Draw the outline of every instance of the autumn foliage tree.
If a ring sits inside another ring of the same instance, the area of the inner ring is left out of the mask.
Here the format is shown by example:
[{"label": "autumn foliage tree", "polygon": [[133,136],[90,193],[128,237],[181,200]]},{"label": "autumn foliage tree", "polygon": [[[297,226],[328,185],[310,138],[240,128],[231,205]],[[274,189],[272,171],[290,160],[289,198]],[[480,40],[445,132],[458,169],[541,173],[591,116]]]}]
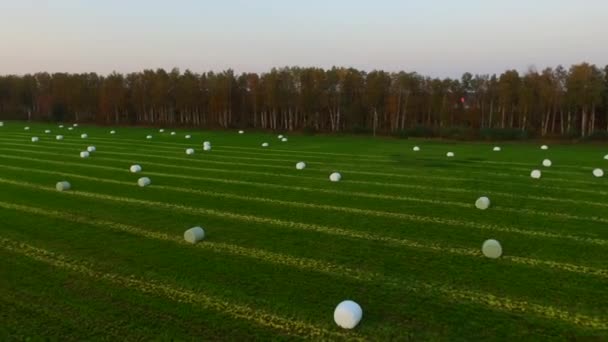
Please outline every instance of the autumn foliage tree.
[{"label": "autumn foliage tree", "polygon": [[74,74],[41,72],[37,74],[0,76],[0,117],[4,119],[94,122],[100,124],[203,127],[227,129],[236,127],[283,131],[357,132],[375,134],[406,134],[410,131],[423,128],[425,132],[442,135],[455,130],[464,130],[473,137],[483,130],[504,130],[519,131],[536,136],[584,137],[597,134],[608,135],[608,65],[603,68],[582,62],[567,69],[561,66],[540,71],[531,69],[522,74],[515,70],[508,70],[499,75],[475,75],[465,72],[460,79],[426,77],[413,72],[387,72],[380,70],[366,72],[351,68],[334,67],[330,69],[293,67],[273,68],[269,72],[236,74],[232,69],[219,72],[195,73],[191,71],[148,69],[136,73],[100,75],[93,73]]}]

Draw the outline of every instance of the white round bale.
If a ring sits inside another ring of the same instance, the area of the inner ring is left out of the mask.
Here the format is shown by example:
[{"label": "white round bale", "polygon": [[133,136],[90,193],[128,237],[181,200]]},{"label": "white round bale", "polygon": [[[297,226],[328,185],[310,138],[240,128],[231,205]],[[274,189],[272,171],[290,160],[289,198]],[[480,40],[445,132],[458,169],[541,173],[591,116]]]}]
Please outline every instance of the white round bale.
[{"label": "white round bale", "polygon": [[499,258],[502,254],[502,248],[500,243],[496,240],[492,239],[485,240],[482,246],[482,252],[486,257],[494,259]]},{"label": "white round bale", "polygon": [[542,163],[543,166],[547,167],[551,167],[552,165],[552,164],[551,160],[547,159],[544,159]]},{"label": "white round bale", "polygon": [[72,131],[73,129],[73,127],[68,127],[68,130]]},{"label": "white round bale", "polygon": [[501,151],[501,147],[497,146],[495,146],[494,148],[493,146],[493,151],[497,152],[500,151]]},{"label": "white round bale", "polygon": [[32,137],[31,140],[33,142],[38,142],[39,140],[39,138],[37,137]]},{"label": "white round bale", "polygon": [[87,151],[84,151],[80,152],[80,157],[83,158],[88,158],[90,155],[91,154]]},{"label": "white round bale", "polygon": [[276,138],[281,139],[285,136],[281,135],[277,135],[279,136]]},{"label": "white round bale", "polygon": [[191,135],[185,135],[185,139],[190,139],[191,137]]},{"label": "white round bale", "polygon": [[204,141],[203,143],[204,147],[206,145],[211,146],[211,143],[208,141]]},{"label": "white round bale", "polygon": [[270,145],[266,142],[265,142],[260,145],[263,147],[267,147]]},{"label": "white round bale", "polygon": [[147,177],[140,177],[137,182],[140,187],[145,187],[151,184],[151,180]]},{"label": "white round bale", "polygon": [[70,189],[71,188],[71,184],[69,182],[65,181],[61,181],[56,183],[56,190],[59,191],[65,191]]},{"label": "white round bale", "polygon": [[159,133],[164,133],[164,129],[159,129]]},{"label": "white round bale", "polygon": [[333,172],[335,173],[330,174],[329,179],[333,182],[339,182],[341,179],[341,174],[337,172]]},{"label": "white round bale", "polygon": [[84,133],[82,134],[81,135],[82,140],[83,139],[87,139],[88,138],[88,134]]},{"label": "white round bale", "polygon": [[608,154],[603,157],[605,158],[603,159],[608,160]]},{"label": "white round bale", "polygon": [[73,127],[78,127],[78,125],[79,124],[75,123],[74,122]]},{"label": "white round bale", "polygon": [[205,235],[205,234],[204,230],[200,227],[197,226],[189,229],[184,232],[184,238],[186,242],[194,244],[204,239]]},{"label": "white round bale", "polygon": [[133,173],[137,173],[142,171],[142,167],[140,165],[136,164],[135,164],[131,166],[130,167],[130,172]]},{"label": "white round bale", "polygon": [[169,134],[172,136],[175,136],[176,134],[177,133],[173,131]]},{"label": "white round bale", "polygon": [[4,122],[1,122],[0,120],[0,127],[3,127],[4,126]]},{"label": "white round bale", "polygon": [[412,150],[416,152],[420,151],[420,150],[419,146],[414,146]]},{"label": "white round bale", "polygon": [[23,128],[25,129],[23,130],[27,130],[26,131],[31,129],[29,128],[31,127],[27,126]]},{"label": "white round bale", "polygon": [[116,133],[116,131],[115,130],[111,130],[110,133],[111,135],[112,133],[112,135]]},{"label": "white round bale", "polygon": [[147,134],[146,139],[152,139],[152,135],[148,135]]},{"label": "white round bale", "polygon": [[490,200],[488,197],[484,196],[483,196],[479,198],[478,198],[475,203],[476,208],[480,209],[481,210],[486,210],[490,205]]},{"label": "white round bale", "polygon": [[194,149],[190,148],[186,149],[186,154],[189,155],[193,155],[195,153]]},{"label": "white round bale", "polygon": [[535,179],[540,179],[542,174],[540,170],[535,170],[531,171],[531,172],[530,176]]},{"label": "white round bale", "polygon": [[204,151],[210,151],[212,149],[210,145],[204,145],[203,148]]},{"label": "white round bale", "polygon": [[281,139],[282,142],[286,142],[289,140],[285,137]]},{"label": "white round bale", "polygon": [[61,135],[57,135],[56,138],[56,140],[63,140],[64,137]]},{"label": "white round bale", "polygon": [[57,126],[60,128],[64,128],[64,126],[62,125]]},{"label": "white round bale", "polygon": [[454,157],[454,153],[452,152],[448,152],[447,151],[446,156],[450,158],[453,157]]},{"label": "white round bale", "polygon": [[243,130],[239,130],[238,133],[240,134],[244,134],[244,131]]},{"label": "white round bale", "polygon": [[50,134],[51,132],[51,130],[48,130],[48,129],[43,132],[46,134]]},{"label": "white round bale", "polygon": [[296,168],[297,170],[301,170],[305,169],[306,165],[305,162],[301,161],[296,164]]},{"label": "white round bale", "polygon": [[94,146],[88,146],[87,149],[88,152],[94,152],[96,151],[96,147]]},{"label": "white round bale", "polygon": [[543,145],[539,148],[543,150],[548,150],[548,146],[547,145]]},{"label": "white round bale", "polygon": [[604,171],[601,169],[597,168],[592,171],[594,172],[592,172],[595,177],[603,177],[604,175]]},{"label": "white round bale", "polygon": [[352,329],[356,327],[362,318],[362,309],[359,304],[353,301],[349,300],[345,300],[337,305],[334,311],[334,320],[339,327],[346,329]]}]

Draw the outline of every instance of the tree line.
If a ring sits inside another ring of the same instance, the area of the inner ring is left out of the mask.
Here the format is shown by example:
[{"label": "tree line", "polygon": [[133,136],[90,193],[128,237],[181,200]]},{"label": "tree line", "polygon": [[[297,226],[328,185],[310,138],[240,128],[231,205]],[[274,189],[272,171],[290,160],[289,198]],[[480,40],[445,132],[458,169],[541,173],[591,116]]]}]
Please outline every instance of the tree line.
[{"label": "tree line", "polygon": [[460,79],[427,77],[414,72],[387,72],[379,70],[367,72],[351,68],[334,67],[330,69],[290,67],[274,68],[268,72],[236,74],[232,71],[196,73],[175,68],[168,72],[162,69],[122,74],[116,72],[105,76],[94,73],[45,73],[0,76],[0,118],[9,119],[67,122],[94,122],[100,124],[204,127],[209,128],[251,128],[265,130],[416,135],[449,135],[468,134],[476,136],[484,132],[509,132],[515,136],[583,137],[597,135],[608,136],[608,66],[601,68],[588,63],[580,63],[567,68],[560,66],[539,71],[531,69],[522,74],[515,70],[508,70],[499,75],[474,75],[465,72]]}]

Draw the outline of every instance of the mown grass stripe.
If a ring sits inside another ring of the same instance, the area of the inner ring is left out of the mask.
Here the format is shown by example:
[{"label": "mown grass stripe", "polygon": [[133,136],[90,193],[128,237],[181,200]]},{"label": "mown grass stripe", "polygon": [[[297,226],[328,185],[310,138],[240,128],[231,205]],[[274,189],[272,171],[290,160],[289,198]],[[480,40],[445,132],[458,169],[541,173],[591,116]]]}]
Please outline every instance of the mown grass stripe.
[{"label": "mown grass stripe", "polygon": [[[201,195],[270,204],[312,209],[317,209],[329,211],[335,211],[374,217],[400,219],[409,221],[470,228],[520,234],[532,236],[567,239],[579,242],[603,245],[608,245],[608,240],[588,238],[570,235],[564,235],[540,231],[488,224],[478,223],[453,219],[383,211],[311,203],[280,200],[262,197],[248,196],[217,192],[167,186],[155,185],[154,188],[180,192],[191,193]],[[53,174],[64,175],[96,181],[124,185],[132,185],[131,183],[100,178],[67,173],[53,172]],[[588,218],[572,215],[571,219],[585,220],[602,223],[608,223],[608,219],[593,217]],[[69,193],[78,193],[85,194],[85,192],[72,192]],[[43,172],[45,171],[31,170],[34,172]],[[0,168],[12,168],[8,167],[0,166]],[[161,202],[156,202],[158,203],[169,204]],[[137,200],[128,198],[128,200]]]},{"label": "mown grass stripe", "polygon": [[[186,161],[190,163],[215,164],[239,167],[244,166],[251,166],[282,170],[293,170],[293,166],[283,166],[271,164],[231,162],[206,159],[200,159],[181,157],[171,157],[163,155],[157,155],[141,153],[133,153],[110,151],[104,151],[105,154],[135,157],[144,157],[180,161]],[[373,171],[349,170],[348,172],[354,175],[377,176],[418,180],[418,179],[427,180],[460,181],[470,181],[470,178],[438,175],[430,176],[425,176],[401,173],[394,173]],[[527,173],[531,170],[527,169],[521,169],[522,174],[516,174],[493,172],[468,171],[467,174],[483,176],[491,175],[510,179],[508,180],[503,180],[479,178],[475,180],[484,183],[507,183],[512,184],[514,179],[530,181]],[[548,181],[559,181],[568,184],[597,185],[597,182],[551,177]],[[581,189],[568,187],[560,187],[561,190],[577,191]],[[335,171],[335,168],[318,169],[318,171],[328,172]],[[23,147],[32,147],[27,144],[5,144]],[[43,146],[43,148],[50,149],[55,149],[58,147]],[[230,160],[244,158],[224,157]],[[293,160],[284,160],[288,162],[292,164]],[[544,185],[534,184],[537,186],[544,187]],[[41,153],[39,150],[35,152]],[[217,155],[215,157],[222,157]]]},{"label": "mown grass stripe", "polygon": [[[250,152],[234,151],[215,147],[213,154],[205,154],[216,158],[234,160],[246,160],[270,162],[277,162],[289,164],[294,162],[293,153],[285,156],[291,159],[279,159],[262,152]],[[339,167],[351,170],[354,168],[360,168],[362,160],[352,160],[352,162],[345,162],[341,160],[330,160],[316,161],[307,159],[308,166],[324,166],[329,164],[333,167]],[[112,142],[104,142],[105,146],[111,146],[112,149],[125,150],[131,150],[120,142],[110,141]],[[555,167],[551,169],[551,174],[560,174],[574,176],[580,176],[582,172],[578,172],[558,170]],[[177,154],[184,151],[177,147],[173,147],[155,146],[155,150],[163,150],[173,152]],[[506,169],[512,171],[521,172],[525,175],[517,175],[517,177],[526,177],[525,174],[531,170],[528,168],[511,167]],[[479,169],[484,166],[478,165],[483,161],[479,161],[474,164],[465,164],[459,166],[471,169]],[[410,167],[402,167],[391,167],[387,170],[395,171],[414,170]],[[491,172],[492,175],[508,177],[513,177],[513,174],[501,172]],[[150,144],[133,143],[128,146],[144,147],[148,148]],[[266,156],[265,158],[255,157],[246,157],[241,155],[242,153],[261,156]],[[81,146],[81,144],[73,143],[63,142],[60,144],[65,145]],[[357,172],[369,172],[378,173],[370,169],[364,170],[359,169]],[[249,164],[255,166],[272,167],[268,164]],[[391,173],[394,176],[410,177],[408,175]],[[396,164],[397,162],[392,159],[383,163]],[[18,140],[8,140],[15,142],[22,142],[22,138]],[[380,161],[373,161],[375,166]],[[492,171],[492,169],[487,169],[483,172]],[[20,144],[8,144],[11,145],[16,145],[25,146]],[[1,140],[0,141],[7,141],[8,139]],[[499,170],[505,170],[504,167]],[[219,154],[214,152],[221,152]]]},{"label": "mown grass stripe", "polygon": [[207,295],[203,293],[180,288],[172,284],[164,283],[151,279],[138,278],[132,275],[128,276],[112,273],[106,273],[95,270],[95,266],[89,263],[72,260],[62,255],[24,243],[0,237],[0,244],[5,250],[22,255],[57,268],[63,269],[80,274],[99,281],[104,281],[144,293],[166,298],[173,301],[196,306],[221,313],[236,319],[248,321],[257,325],[279,331],[289,335],[298,336],[306,338],[343,338],[364,340],[354,332],[347,333],[331,331],[306,322],[291,318],[286,318],[244,305]]},{"label": "mown grass stripe", "polygon": [[[230,145],[220,145],[215,148],[223,148],[244,151],[256,151],[256,153],[266,155],[273,154],[291,156],[295,153],[303,155],[306,154],[313,156],[317,155],[321,156],[325,155],[329,157],[337,157],[342,156],[352,158],[352,160],[360,162],[364,161],[368,161],[373,163],[382,161],[391,162],[390,156],[382,156],[366,154],[352,154],[314,151],[298,150],[291,150],[273,147],[274,148],[262,150],[260,147],[253,147]],[[98,140],[108,142],[125,141],[131,144],[137,144],[148,147],[141,140],[125,138],[124,137],[108,138],[97,136],[89,137],[90,140]],[[538,167],[539,163],[527,163],[508,161],[493,161],[481,160],[475,162],[482,163],[505,165],[516,165],[530,167]],[[193,145],[185,143],[162,141],[154,141],[155,146],[173,146],[181,148]],[[586,170],[590,168],[582,167],[578,165],[564,164],[559,164],[559,168],[571,168],[579,170]],[[439,155],[443,155],[444,147],[431,145],[425,149],[439,153]],[[31,137],[31,134],[20,132],[12,132],[8,135],[12,136]],[[404,153],[408,152],[414,144],[404,144]],[[486,145],[488,151],[494,145]]]},{"label": "mown grass stripe", "polygon": [[[251,201],[296,207],[340,211],[372,216],[381,217],[401,218],[407,220],[420,222],[422,217],[428,222],[429,217],[398,213],[363,209],[350,207],[330,206],[328,205],[280,200],[262,197],[246,196],[221,192],[217,192],[170,186],[155,185],[155,189],[162,189],[171,191],[195,194],[213,197],[218,197],[237,200]],[[519,209],[496,206],[492,210],[548,217],[552,217],[556,216],[570,220],[588,221],[600,223],[608,223],[608,219],[597,217],[571,215],[566,213],[560,213],[546,212],[528,209]],[[78,174],[10,166],[0,165],[0,168],[39,173],[57,175],[90,180],[98,182],[132,186],[131,182],[119,181],[97,177],[85,176]],[[454,206],[464,208],[472,209],[472,205],[468,203],[451,201],[445,201],[422,199],[411,197],[400,197],[399,200],[405,200],[413,202],[445,206]],[[378,199],[390,199],[389,196],[375,195],[371,195]],[[457,221],[461,223],[451,225],[462,225],[463,221]]]},{"label": "mown grass stripe", "polygon": [[[604,207],[608,207],[608,203],[591,201],[576,200],[546,196],[524,195],[520,195],[490,190],[471,190],[463,188],[451,187],[441,187],[439,190],[454,193],[467,193],[478,194],[482,193],[510,198],[516,198],[576,204],[583,204]],[[215,168],[182,166],[180,164],[179,169],[198,171],[217,171],[223,174],[227,173],[240,174],[258,175],[270,177],[280,177],[300,179],[307,179],[313,181],[319,181],[318,177],[288,174],[279,174],[272,172],[268,172],[244,170]],[[348,180],[344,182],[353,184],[366,185],[370,185],[393,188],[399,188],[419,190],[427,190],[438,191],[435,187],[420,185],[396,183],[390,183],[370,181]],[[74,163],[63,161],[61,162],[42,159],[48,163],[53,163],[59,165],[71,165],[83,167],[92,167],[101,168],[109,170],[123,170],[118,168],[105,166],[88,162],[87,164],[81,163]],[[578,189],[574,188],[564,189],[553,187],[534,185],[536,187],[555,190],[588,193],[596,195],[608,195],[607,191]],[[210,178],[174,175],[155,173],[158,175],[191,179],[199,179],[209,181],[219,181],[221,178]],[[8,151],[19,152],[26,152],[29,154],[58,155],[54,153],[28,150],[12,149],[4,149]],[[95,157],[95,160],[131,163],[133,160],[128,160],[116,158],[99,157]],[[41,158],[30,158],[5,154],[1,157],[25,160],[36,161],[41,161]],[[145,161],[146,165],[163,167],[176,168],[175,164],[168,164]],[[249,182],[240,183],[242,184],[257,185],[263,184],[274,187],[287,187],[287,186],[269,183]],[[304,191],[334,191],[328,189],[310,188],[299,187]],[[358,193],[367,196],[375,196],[375,194]],[[151,175],[154,173],[146,172]]]},{"label": "mown grass stripe", "polygon": [[[298,230],[314,231],[326,234],[355,239],[360,239],[385,243],[398,246],[444,252],[458,255],[479,256],[479,252],[471,249],[447,247],[435,244],[421,243],[405,239],[400,239],[359,231],[354,231],[346,229],[298,222],[281,220],[251,215],[245,215],[222,211],[184,206],[179,205],[120,197],[77,191],[71,191],[73,195],[109,201],[114,201],[154,207],[191,213],[194,212],[205,215],[240,221],[266,224]],[[607,271],[588,267],[549,261],[545,261],[519,257],[505,257],[513,262],[533,266],[543,265],[566,271],[605,277]],[[0,182],[40,190],[55,191],[52,189],[29,183],[7,180],[0,177]],[[546,233],[552,237],[565,238],[570,237],[556,234]],[[604,240],[595,239],[596,244],[607,245]],[[575,241],[588,240],[577,236]]]},{"label": "mown grass stripe", "polygon": [[[213,310],[237,319],[247,320],[257,325],[281,331],[287,334],[308,338],[346,338],[350,340],[365,340],[354,332],[342,333],[334,332],[305,322],[281,317],[267,312],[206,295],[202,293],[180,288],[172,284],[164,283],[150,279],[143,279],[132,276],[125,276],[114,273],[106,273],[94,270],[94,265],[80,261],[74,261],[62,255],[24,243],[0,237],[0,246],[8,251],[22,255],[55,267],[82,274],[96,280],[109,282],[113,284],[145,293],[167,298],[180,303],[200,306],[205,309]],[[566,311],[553,307],[506,298],[489,294],[466,290],[459,290],[442,285],[434,284],[414,283],[415,285],[406,288],[413,292],[419,292],[438,293],[450,300],[458,302],[471,302],[497,311],[526,314],[534,314],[547,319],[560,321],[584,328],[602,330],[608,328],[608,323],[605,319]],[[400,284],[391,284],[397,286]]]},{"label": "mown grass stripe", "polygon": [[[340,273],[345,276],[358,280],[375,281],[379,280],[380,275],[360,271],[342,266],[306,258],[296,258],[282,254],[217,242],[207,241],[203,244],[198,244],[193,246],[211,250],[215,252],[232,254],[257,259],[262,261],[331,274]],[[192,246],[181,238],[162,233],[149,231],[141,228],[111,221],[103,220],[34,207],[14,204],[0,201],[0,208],[19,211],[37,215],[61,219],[77,223],[85,224],[122,231],[147,238],[172,242]],[[608,278],[608,270],[565,263],[514,256],[504,256],[503,259],[515,263],[535,267],[548,267],[558,270],[605,278]],[[413,249],[471,257],[482,258],[479,250],[463,248],[456,248],[443,245],[424,243],[403,239],[393,239],[386,237],[380,237],[378,241]],[[349,238],[356,238],[350,234]],[[370,237],[363,240],[372,240]]]}]

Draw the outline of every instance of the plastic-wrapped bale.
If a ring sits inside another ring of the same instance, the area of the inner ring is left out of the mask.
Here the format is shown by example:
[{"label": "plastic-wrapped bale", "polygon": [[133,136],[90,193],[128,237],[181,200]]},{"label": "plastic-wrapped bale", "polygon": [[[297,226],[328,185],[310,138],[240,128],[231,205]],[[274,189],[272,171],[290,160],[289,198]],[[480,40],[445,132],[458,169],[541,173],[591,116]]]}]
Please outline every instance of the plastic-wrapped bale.
[{"label": "plastic-wrapped bale", "polygon": [[185,135],[185,139],[190,139],[191,137],[191,135]]},{"label": "plastic-wrapped bale", "polygon": [[296,168],[297,170],[301,170],[305,169],[306,165],[305,162],[301,161],[296,164]]},{"label": "plastic-wrapped bale", "polygon": [[51,130],[48,130],[48,129],[43,132],[46,134],[50,134],[51,132]]},{"label": "plastic-wrapped bale", "polygon": [[0,120],[0,127],[3,127],[4,126],[4,122],[1,122]]},{"label": "plastic-wrapped bale", "polygon": [[146,139],[150,140],[148,139],[152,139],[152,135],[148,135],[147,134]]},{"label": "plastic-wrapped bale", "polygon": [[277,139],[278,138],[279,139],[283,139],[284,136],[282,135],[278,135]]},{"label": "plastic-wrapped bale", "polygon": [[452,152],[447,152],[446,155],[448,158],[454,157],[454,153]]},{"label": "plastic-wrapped bale", "polygon": [[211,146],[211,143],[208,141],[204,141],[203,144],[203,146]]},{"label": "plastic-wrapped bale", "polygon": [[244,134],[244,131],[243,130],[239,130],[238,133],[240,134]]},{"label": "plastic-wrapped bale", "polygon": [[539,148],[542,150],[548,150],[548,146],[547,145],[543,145]]},{"label": "plastic-wrapped bale", "polygon": [[94,146],[88,146],[87,149],[87,151],[91,153],[91,152],[95,152],[96,151],[96,147]]},{"label": "plastic-wrapped bale", "polygon": [[39,140],[39,138],[37,137],[32,137],[31,140],[33,142],[38,142]]},{"label": "plastic-wrapped bale", "polygon": [[552,164],[551,160],[547,159],[544,159],[542,163],[543,166],[547,167],[551,167],[552,165]]},{"label": "plastic-wrapped bale", "polygon": [[333,172],[335,173],[330,174],[329,179],[333,182],[339,182],[341,179],[341,174],[337,172]]},{"label": "plastic-wrapped bale", "polygon": [[78,125],[79,124],[75,123],[74,122],[73,127],[78,127]]},{"label": "plastic-wrapped bale", "polygon": [[165,130],[163,129],[159,129],[159,133],[164,133]]},{"label": "plastic-wrapped bale", "polygon": [[265,142],[260,145],[263,147],[267,147],[270,145],[266,142]]},{"label": "plastic-wrapped bale", "polygon": [[489,258],[495,259],[500,257],[502,254],[502,247],[500,243],[496,240],[492,239],[485,240],[482,246],[482,251],[483,255]]},{"label": "plastic-wrapped bale", "polygon": [[542,174],[540,170],[533,170],[532,172],[531,170],[530,176],[535,179],[540,179]]},{"label": "plastic-wrapped bale", "polygon": [[190,148],[186,149],[186,154],[189,155],[193,155],[195,153],[194,149]]},{"label": "plastic-wrapped bale", "polygon": [[71,184],[69,182],[65,181],[61,181],[56,183],[56,190],[59,191],[66,191],[70,189],[71,188]]},{"label": "plastic-wrapped bale", "polygon": [[131,166],[130,167],[130,172],[133,173],[137,173],[142,171],[142,167],[140,165],[136,164],[135,164]]},{"label": "plastic-wrapped bale", "polygon": [[345,300],[338,304],[334,311],[334,320],[336,324],[342,328],[347,329],[352,329],[356,327],[359,323],[361,321],[363,312],[361,306],[355,302],[351,300]]},{"label": "plastic-wrapped bale", "polygon": [[288,140],[288,138],[284,137],[280,140],[283,142],[287,142]]},{"label": "plastic-wrapped bale", "polygon": [[71,131],[73,130],[73,127],[68,127],[68,130]]},{"label": "plastic-wrapped bale", "polygon": [[592,171],[594,172],[592,172],[595,177],[603,177],[604,175],[604,171],[601,169],[597,168]]},{"label": "plastic-wrapped bale", "polygon": [[420,151],[420,150],[419,146],[414,146],[412,150],[416,152]]},{"label": "plastic-wrapped bale", "polygon": [[137,182],[140,187],[145,187],[151,184],[151,180],[147,177],[140,177]]},{"label": "plastic-wrapped bale", "polygon": [[203,148],[204,151],[210,151],[212,149],[211,146],[212,145],[204,145]]},{"label": "plastic-wrapped bale", "polygon": [[91,154],[87,151],[84,151],[80,152],[80,157],[83,158],[88,158],[90,155]]},{"label": "plastic-wrapped bale", "polygon": [[64,137],[61,135],[57,135],[56,138],[56,140],[63,140]]},{"label": "plastic-wrapped bale", "polygon": [[24,131],[25,129],[27,131],[31,129],[29,128],[31,127],[28,126],[24,127]]},{"label": "plastic-wrapped bale", "polygon": [[172,136],[175,136],[176,134],[177,133],[173,131],[169,134]]},{"label": "plastic-wrapped bale", "polygon": [[501,151],[501,147],[497,146],[495,146],[494,148],[493,146],[493,151],[497,152],[500,151]]},{"label": "plastic-wrapped bale", "polygon": [[205,235],[204,229],[198,226],[189,229],[184,232],[184,239],[186,242],[194,244],[204,239]]},{"label": "plastic-wrapped bale", "polygon": [[605,158],[603,159],[608,160],[608,154],[603,157]]},{"label": "plastic-wrapped bale", "polygon": [[64,125],[59,125],[58,127],[61,129],[62,128],[64,128]]},{"label": "plastic-wrapped bale", "polygon": [[83,139],[87,139],[88,138],[88,134],[84,133],[82,134],[81,135],[82,140]]},{"label": "plastic-wrapped bale", "polygon": [[111,130],[110,133],[111,135],[112,133],[112,135],[116,133],[116,131],[115,130]]},{"label": "plastic-wrapped bale", "polygon": [[488,197],[484,196],[483,196],[479,198],[478,198],[475,203],[476,208],[480,209],[481,210],[486,210],[490,205],[490,200]]}]

